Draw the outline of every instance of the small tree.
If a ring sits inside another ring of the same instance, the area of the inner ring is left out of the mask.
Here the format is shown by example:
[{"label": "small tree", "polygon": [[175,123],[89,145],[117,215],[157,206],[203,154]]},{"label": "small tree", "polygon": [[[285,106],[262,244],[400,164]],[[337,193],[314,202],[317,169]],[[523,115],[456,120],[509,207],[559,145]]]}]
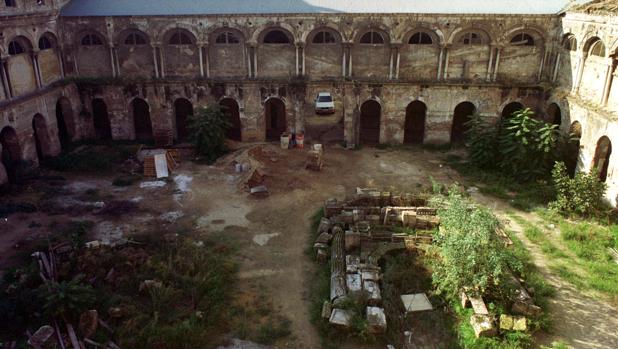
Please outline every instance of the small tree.
[{"label": "small tree", "polygon": [[190,133],[189,139],[194,146],[196,154],[205,158],[209,162],[213,162],[228,150],[225,145],[226,133],[231,126],[222,110],[217,106],[209,106],[198,109],[194,115],[189,116],[189,124],[188,126]]},{"label": "small tree", "polygon": [[523,180],[530,180],[548,175],[553,164],[556,158],[556,151],[559,139],[559,134],[557,129],[557,125],[552,125],[540,120],[533,118],[534,113],[528,108],[514,112],[510,118],[504,121],[499,136],[499,145],[500,157],[499,166],[505,173],[514,175]]},{"label": "small tree", "polygon": [[466,124],[467,128],[466,134],[467,138],[466,145],[467,146],[470,159],[475,165],[481,168],[489,168],[495,166],[497,158],[498,158],[497,133],[496,127],[484,117],[476,113],[475,113]]},{"label": "small tree", "polygon": [[432,260],[433,273],[432,278],[439,292],[445,293],[455,298],[462,289],[469,289],[481,292],[497,286],[507,285],[509,268],[518,270],[522,267],[506,249],[495,233],[500,223],[488,210],[474,207],[457,193],[451,191],[447,200],[443,203],[444,207],[438,211],[444,232],[436,236],[435,256]]},{"label": "small tree", "polygon": [[593,168],[590,173],[578,172],[573,179],[570,177],[563,162],[557,162],[552,171],[552,178],[557,193],[556,200],[550,203],[550,208],[566,215],[576,215],[590,216],[597,213],[603,209],[604,205],[604,195],[607,188],[606,183],[600,181],[597,169]]}]

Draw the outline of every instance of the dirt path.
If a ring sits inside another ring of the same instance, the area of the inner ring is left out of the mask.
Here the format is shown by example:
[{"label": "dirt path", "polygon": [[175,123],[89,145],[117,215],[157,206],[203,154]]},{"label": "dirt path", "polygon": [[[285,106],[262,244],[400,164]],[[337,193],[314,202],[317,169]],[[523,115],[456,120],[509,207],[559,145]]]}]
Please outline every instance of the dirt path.
[{"label": "dirt path", "polygon": [[[556,289],[555,297],[549,298],[549,303],[553,324],[551,333],[539,336],[537,344],[551,346],[552,341],[563,341],[575,349],[609,349],[618,348],[618,309],[603,301],[592,298],[584,294],[573,286],[552,273],[548,267],[546,257],[537,245],[531,242],[523,233],[523,227],[513,220],[509,220],[505,210],[513,210],[511,207],[500,201],[477,194],[473,199],[495,209],[495,213],[502,219],[509,221],[508,226],[525,245],[529,250],[535,264],[548,283]],[[530,221],[536,221],[539,217],[523,212],[516,212],[521,216]]]}]

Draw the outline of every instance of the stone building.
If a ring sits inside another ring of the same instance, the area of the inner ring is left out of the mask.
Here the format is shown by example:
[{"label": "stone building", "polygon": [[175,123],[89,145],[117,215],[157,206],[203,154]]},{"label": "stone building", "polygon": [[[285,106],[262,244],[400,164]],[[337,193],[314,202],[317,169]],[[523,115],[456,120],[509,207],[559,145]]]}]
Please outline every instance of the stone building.
[{"label": "stone building", "polygon": [[64,143],[87,138],[148,140],[159,132],[172,132],[177,143],[185,141],[187,116],[200,105],[223,104],[234,126],[229,136],[244,141],[277,140],[282,132],[305,132],[310,139],[316,119],[312,107],[317,92],[330,92],[336,101],[336,117],[322,119],[335,131],[333,139],[352,146],[385,143],[444,144],[461,141],[467,117],[474,112],[497,120],[524,106],[535,110],[538,116],[560,125],[562,131],[581,134],[578,167],[581,171],[596,166],[609,186],[608,197],[615,205],[618,192],[618,161],[611,151],[612,144],[618,144],[618,87],[615,82],[618,21],[611,13],[611,0],[567,7],[568,0],[548,0],[540,2],[482,1],[458,1],[446,2],[389,0],[381,2],[338,0],[191,1],[187,0],[1,0],[0,5],[0,123],[3,165],[0,169],[0,182],[7,182],[15,162],[37,163],[40,157],[58,154]]}]

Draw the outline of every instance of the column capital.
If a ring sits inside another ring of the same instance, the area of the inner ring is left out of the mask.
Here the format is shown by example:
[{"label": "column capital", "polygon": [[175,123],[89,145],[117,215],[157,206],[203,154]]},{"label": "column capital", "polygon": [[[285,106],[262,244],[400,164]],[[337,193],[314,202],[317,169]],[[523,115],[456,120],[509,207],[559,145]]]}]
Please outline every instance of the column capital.
[{"label": "column capital", "polygon": [[300,48],[304,48],[306,46],[306,42],[302,41],[298,41],[300,42],[296,42],[295,45]]}]

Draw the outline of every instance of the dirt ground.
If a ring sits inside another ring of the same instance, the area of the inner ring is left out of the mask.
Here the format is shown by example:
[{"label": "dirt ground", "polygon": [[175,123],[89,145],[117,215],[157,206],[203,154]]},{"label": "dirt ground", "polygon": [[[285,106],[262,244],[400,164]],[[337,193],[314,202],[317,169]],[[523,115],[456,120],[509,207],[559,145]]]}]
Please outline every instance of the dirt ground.
[{"label": "dirt ground", "polygon": [[[0,221],[0,266],[10,265],[11,259],[23,247],[44,238],[54,222],[89,219],[95,222],[94,239],[116,239],[120,235],[127,237],[139,232],[151,231],[161,234],[197,230],[205,233],[222,231],[234,238],[240,249],[240,289],[247,299],[254,299],[255,294],[269,298],[275,311],[290,319],[292,335],[276,345],[281,348],[320,348],[320,340],[310,321],[306,281],[313,271],[313,262],[303,253],[307,245],[311,217],[329,197],[344,199],[354,193],[357,187],[370,187],[398,191],[415,191],[430,184],[430,175],[437,181],[448,183],[461,180],[457,173],[443,164],[447,154],[418,148],[362,149],[353,152],[334,145],[326,148],[324,154],[325,168],[320,172],[307,171],[305,167],[306,149],[283,150],[272,144],[246,145],[221,159],[213,167],[186,161],[174,172],[170,181],[164,181],[161,187],[140,188],[140,183],[127,187],[113,187],[108,177],[75,175],[56,185],[60,194],[70,207],[81,207],[85,203],[72,201],[91,189],[98,189],[96,196],[90,191],[89,204],[101,201],[120,200],[135,202],[140,207],[136,213],[126,212],[113,215],[82,213],[80,209],[69,209],[57,215],[34,213],[18,213]],[[559,339],[565,340],[575,348],[617,348],[618,311],[610,307],[583,297],[558,283],[558,296],[552,304],[552,311],[557,314],[556,329],[544,342]],[[270,192],[268,197],[258,198],[250,196],[244,184],[256,167],[266,175],[264,183]],[[37,185],[20,191],[14,200],[24,200],[38,198]],[[251,164],[250,172],[237,173],[234,168],[235,162]],[[498,203],[483,197],[478,197],[492,207],[499,207]],[[555,278],[548,274],[549,282],[556,283]],[[591,321],[594,313],[598,321]]]}]

